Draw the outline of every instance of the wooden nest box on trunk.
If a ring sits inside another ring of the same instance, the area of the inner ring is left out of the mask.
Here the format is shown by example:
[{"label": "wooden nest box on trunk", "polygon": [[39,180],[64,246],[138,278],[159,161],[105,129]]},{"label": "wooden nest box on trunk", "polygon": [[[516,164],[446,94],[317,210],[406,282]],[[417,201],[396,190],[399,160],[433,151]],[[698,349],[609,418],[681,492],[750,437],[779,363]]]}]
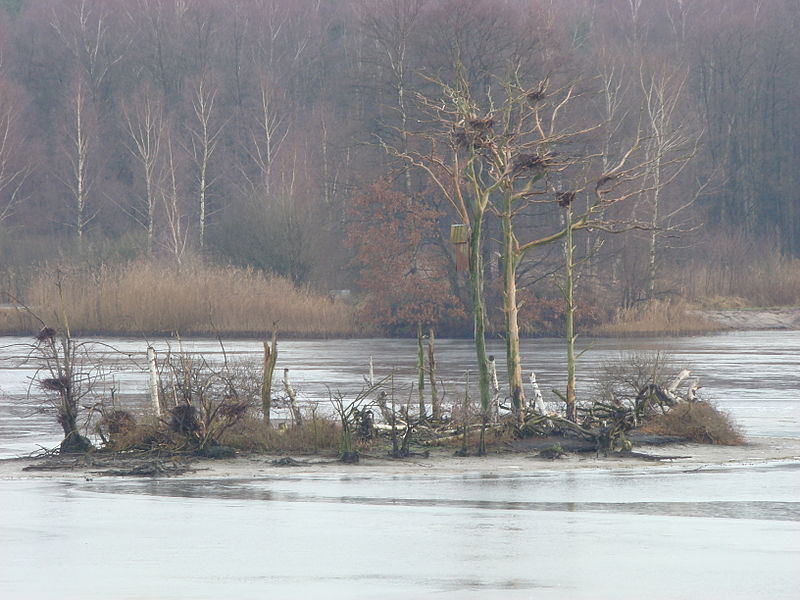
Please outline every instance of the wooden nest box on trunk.
[{"label": "wooden nest box on trunk", "polygon": [[450,241],[455,246],[456,271],[461,272],[468,271],[469,267],[469,260],[468,243],[470,234],[468,225],[464,224],[451,224]]}]

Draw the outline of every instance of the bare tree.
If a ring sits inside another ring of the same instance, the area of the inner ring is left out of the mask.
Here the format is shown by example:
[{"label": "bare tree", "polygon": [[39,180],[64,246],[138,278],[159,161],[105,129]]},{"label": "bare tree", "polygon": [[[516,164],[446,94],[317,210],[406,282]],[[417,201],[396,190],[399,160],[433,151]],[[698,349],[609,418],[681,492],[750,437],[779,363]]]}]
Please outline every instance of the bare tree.
[{"label": "bare tree", "polygon": [[273,172],[277,158],[291,130],[290,112],[286,109],[287,101],[285,91],[280,88],[276,80],[272,79],[266,71],[259,77],[258,90],[258,102],[249,141],[245,147],[245,151],[256,168],[257,177],[255,181],[244,171],[245,176],[253,193],[269,196],[273,191]]},{"label": "bare tree", "polygon": [[223,122],[218,118],[216,104],[219,90],[209,75],[202,75],[192,89],[191,100],[193,122],[188,126],[189,134],[188,151],[194,162],[195,168],[195,184],[199,246],[203,248],[205,241],[207,224],[210,213],[210,193],[216,180],[211,171],[212,159],[218,146],[223,128]]},{"label": "bare tree", "polygon": [[[3,77],[0,81],[0,225],[12,215],[24,198],[23,187],[31,172],[31,167],[27,160],[22,156],[23,140],[19,131],[21,112],[20,107],[7,81]],[[0,77],[3,76],[2,56],[0,56]]]},{"label": "bare tree", "polygon": [[133,101],[133,106],[124,106],[123,112],[130,139],[128,150],[140,167],[145,186],[144,195],[140,206],[130,206],[130,212],[134,219],[146,229],[146,250],[148,255],[152,255],[154,249],[156,214],[161,175],[160,152],[164,126],[162,103],[155,97],[152,89],[144,87]]},{"label": "bare tree", "polygon": [[[582,120],[577,106],[584,95],[576,82],[567,81],[559,87],[553,86],[549,78],[532,85],[523,85],[513,64],[507,76],[498,78],[496,87],[501,89],[482,103],[470,93],[471,86],[462,72],[457,84],[449,85],[438,82],[443,93],[441,98],[420,97],[433,123],[425,138],[430,145],[428,153],[397,152],[424,169],[451,201],[462,221],[470,227],[470,267],[479,369],[486,358],[482,353],[483,279],[480,250],[482,225],[488,213],[498,216],[502,229],[503,303],[509,388],[514,408],[520,423],[524,414],[524,398],[520,358],[517,289],[517,269],[527,252],[571,235],[574,230],[591,228],[620,229],[603,221],[602,214],[612,205],[641,194],[646,157],[640,156],[641,135],[638,129],[605,165],[595,164],[601,152],[590,151],[593,136],[605,123]],[[547,234],[527,234],[528,240],[518,240],[517,221],[522,212],[533,204],[569,207],[569,219]],[[576,197],[589,197],[588,205],[572,216],[572,204]],[[453,158],[447,161],[438,150],[449,137]],[[574,420],[574,388],[568,399],[568,416]]]},{"label": "bare tree", "polygon": [[[414,133],[418,146],[405,150],[394,147],[382,139],[383,146],[388,152],[405,160],[425,173],[454,209],[458,218],[467,231],[468,240],[470,292],[473,317],[474,339],[478,366],[481,407],[484,420],[488,419],[492,398],[488,353],[486,346],[486,313],[484,292],[483,245],[483,227],[489,211],[493,189],[481,185],[483,143],[481,137],[482,121],[470,112],[474,105],[470,91],[470,83],[462,70],[459,77],[452,85],[431,78],[440,93],[436,95],[416,94],[416,100],[421,110],[427,114],[428,129]],[[486,450],[482,447],[478,451],[482,453]]]},{"label": "bare tree", "polygon": [[106,81],[113,67],[121,61],[130,45],[130,38],[126,33],[124,28],[118,28],[110,33],[109,28],[111,2],[89,2],[81,0],[72,6],[68,3],[63,3],[64,10],[60,15],[54,11],[51,26],[67,48],[82,71],[89,87],[93,102],[98,103],[101,88]]},{"label": "bare tree", "polygon": [[182,39],[181,34],[187,11],[188,2],[165,2],[161,0],[137,0],[136,4],[125,2],[125,9],[128,19],[138,30],[138,37],[144,42],[135,48],[145,52],[145,59],[141,62],[144,69],[160,88],[165,99],[175,100],[181,89],[182,79],[185,75],[180,56]]},{"label": "bare tree", "polygon": [[688,126],[680,112],[689,70],[682,67],[664,67],[648,73],[643,64],[640,68],[640,80],[643,97],[644,113],[648,136],[644,146],[648,164],[646,176],[648,192],[642,196],[650,212],[648,219],[649,227],[647,298],[654,299],[658,265],[659,239],[665,232],[680,229],[675,222],[676,217],[691,206],[707,185],[708,179],[676,204],[665,210],[662,197],[664,190],[679,178],[690,161],[695,155],[703,132],[687,132]]},{"label": "bare tree", "polygon": [[179,168],[173,148],[171,131],[168,128],[165,139],[166,148],[164,162],[164,176],[158,191],[165,217],[164,221],[165,225],[162,244],[175,259],[180,265],[186,250],[189,237],[189,229],[188,218],[183,206],[183,198],[179,186]]},{"label": "bare tree", "polygon": [[[392,0],[378,4],[364,5],[360,17],[362,31],[368,42],[368,46],[376,49],[374,61],[380,70],[385,71],[385,79],[393,100],[392,111],[396,113],[397,125],[387,124],[388,128],[400,136],[400,148],[404,151],[408,149],[409,93],[409,80],[411,73],[409,66],[409,47],[416,20],[417,22],[426,0]],[[407,162],[403,165],[403,181],[404,191],[407,195],[411,193],[411,169]]]},{"label": "bare tree", "polygon": [[69,194],[67,226],[73,230],[79,245],[83,243],[89,224],[97,215],[90,202],[91,198],[90,194],[96,179],[96,168],[94,159],[96,140],[96,125],[94,111],[90,108],[88,87],[83,76],[77,75],[68,97],[66,111],[67,120],[64,130],[64,142],[62,148],[66,161],[65,173],[58,177],[68,190]]}]

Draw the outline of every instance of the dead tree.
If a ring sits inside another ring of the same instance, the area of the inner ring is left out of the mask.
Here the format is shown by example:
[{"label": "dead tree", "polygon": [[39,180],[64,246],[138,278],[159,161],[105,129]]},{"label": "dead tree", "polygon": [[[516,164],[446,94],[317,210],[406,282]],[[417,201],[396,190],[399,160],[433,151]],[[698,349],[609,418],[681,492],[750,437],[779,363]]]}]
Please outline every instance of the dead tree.
[{"label": "dead tree", "polygon": [[297,402],[296,393],[289,379],[289,369],[285,367],[283,374],[283,384],[285,393],[287,398],[294,423],[299,426],[303,426],[303,417]]},{"label": "dead tree", "polygon": [[261,404],[264,423],[270,425],[272,397],[272,381],[278,354],[277,343],[277,329],[276,324],[273,324],[273,330],[270,344],[263,342],[264,353],[261,392]]},{"label": "dead tree", "polygon": [[80,400],[88,394],[91,388],[92,377],[82,369],[82,357],[86,350],[85,344],[74,342],[67,328],[59,332],[49,327],[43,327],[36,338],[35,354],[43,366],[40,372],[45,376],[39,376],[38,383],[42,391],[51,398],[50,403],[56,412],[58,422],[65,434],[59,448],[62,454],[83,453],[92,449],[92,443],[80,433],[78,417],[79,419]]},{"label": "dead tree", "polygon": [[340,391],[334,393],[329,391],[329,400],[340,422],[340,443],[339,454],[341,462],[350,463],[357,463],[360,457],[354,443],[354,437],[359,426],[359,417],[363,414],[368,412],[371,405],[368,398],[375,389],[374,387],[363,387],[353,400],[348,401]]}]

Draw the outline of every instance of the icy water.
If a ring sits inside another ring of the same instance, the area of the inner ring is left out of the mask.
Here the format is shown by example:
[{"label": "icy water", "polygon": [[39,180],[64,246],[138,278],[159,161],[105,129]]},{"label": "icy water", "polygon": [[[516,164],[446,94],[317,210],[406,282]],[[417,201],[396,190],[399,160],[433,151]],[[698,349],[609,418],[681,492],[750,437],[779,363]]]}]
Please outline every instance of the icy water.
[{"label": "icy water", "polygon": [[0,518],[0,598],[124,599],[313,598],[346,599],[402,598],[483,599],[627,599],[654,598],[795,599],[800,588],[800,532],[797,464],[777,464],[757,469],[610,472],[483,474],[444,477],[371,475],[356,468],[320,476],[269,477],[236,481],[3,482]]},{"label": "icy water", "polygon": [[[446,476],[377,474],[360,467],[335,467],[323,475],[262,474],[249,480],[108,480],[78,481],[7,480],[0,482],[0,598],[120,599],[313,598],[570,599],[625,598],[798,599],[800,580],[800,460],[720,468],[671,466],[616,471],[537,472],[536,463],[521,456],[517,471]],[[598,340],[582,358],[583,384],[589,386],[596,366],[629,350],[668,350],[680,362],[689,362],[705,387],[702,391],[732,413],[750,436],[800,437],[800,333],[762,332],[662,340]],[[319,342],[283,342],[278,367],[288,366],[303,398],[324,401],[329,387],[352,393],[372,356],[377,378],[394,371],[398,389],[413,379],[415,343],[396,340],[354,340]],[[0,358],[0,446],[5,457],[58,441],[51,417],[30,414],[33,406],[24,398],[35,366],[19,362],[19,350],[6,348]],[[106,371],[121,400],[139,404],[144,344],[134,340],[105,340],[132,356],[106,358]],[[526,368],[535,368],[543,390],[559,386],[563,351],[558,340],[538,340],[525,343]],[[438,342],[440,371],[453,395],[473,359],[468,341]],[[225,344],[229,360],[257,355],[260,345],[252,341]],[[220,354],[216,342],[200,341],[184,344],[188,350]]]},{"label": "icy water", "polygon": [[[579,362],[579,395],[590,391],[599,367],[629,352],[667,352],[677,364],[688,366],[704,386],[700,396],[714,401],[732,415],[748,436],[800,437],[800,332],[750,332],[681,338],[588,340],[582,347],[587,349]],[[300,400],[327,408],[329,393],[340,391],[351,396],[363,386],[371,356],[376,380],[392,374],[397,398],[406,398],[411,384],[416,381],[416,340],[379,339],[375,340],[280,341],[277,377],[288,367]],[[60,431],[52,416],[38,412],[38,388],[31,383],[39,364],[25,359],[31,339],[0,337],[0,459],[29,453],[41,447],[58,445]],[[90,347],[88,367],[101,365],[97,387],[107,399],[111,388],[125,408],[146,409],[145,341],[130,339],[105,339]],[[525,376],[533,368],[546,399],[555,399],[552,388],[564,389],[564,345],[560,339],[523,340],[522,354]],[[471,370],[471,382],[476,380],[474,349],[469,340],[437,340],[437,365],[446,401],[461,400],[466,372]],[[168,350],[200,354],[212,363],[250,361],[260,366],[262,346],[258,341],[227,341],[223,350],[215,340],[192,340],[181,343],[153,343],[161,356]],[[497,358],[501,380],[505,369],[503,344],[497,340],[488,345]],[[83,404],[91,404],[91,396]]]}]

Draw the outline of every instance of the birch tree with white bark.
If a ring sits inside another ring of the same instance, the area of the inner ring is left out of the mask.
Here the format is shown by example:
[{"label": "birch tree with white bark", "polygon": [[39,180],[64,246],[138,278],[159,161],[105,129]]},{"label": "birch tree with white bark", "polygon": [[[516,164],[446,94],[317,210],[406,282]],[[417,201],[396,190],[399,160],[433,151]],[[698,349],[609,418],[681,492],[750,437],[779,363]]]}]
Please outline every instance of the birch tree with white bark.
[{"label": "birch tree with white bark", "polygon": [[660,66],[649,70],[643,64],[640,68],[640,83],[643,96],[644,122],[647,132],[647,138],[644,145],[648,165],[646,177],[648,192],[642,196],[642,203],[648,214],[644,218],[649,224],[647,288],[646,293],[648,300],[656,297],[656,285],[661,247],[660,240],[664,235],[682,228],[678,220],[681,214],[692,205],[708,185],[710,177],[692,187],[684,187],[683,197],[666,206],[664,194],[674,182],[680,178],[696,153],[703,131],[689,129],[692,125],[685,117],[685,90],[689,74],[689,70],[680,65],[676,67]]},{"label": "birch tree with white bark", "polygon": [[129,137],[128,150],[138,166],[144,185],[144,195],[137,204],[127,207],[129,214],[146,230],[146,251],[149,256],[153,254],[156,235],[156,215],[162,174],[161,157],[161,142],[164,131],[163,103],[157,98],[153,89],[146,85],[135,97],[132,103],[123,107],[123,114]]},{"label": "birch tree with white bark", "polygon": [[191,88],[191,111],[190,120],[187,126],[189,137],[187,148],[195,166],[194,187],[197,221],[198,244],[202,249],[205,242],[208,220],[213,211],[210,203],[212,191],[217,178],[212,169],[214,156],[220,142],[224,124],[216,105],[219,89],[211,77],[204,73]]},{"label": "birch tree with white bark", "polygon": [[18,207],[26,198],[23,187],[31,172],[32,168],[28,160],[24,155],[23,146],[24,139],[21,132],[21,108],[19,104],[19,98],[13,91],[11,84],[5,80],[1,54],[0,56],[0,225],[12,216]]},{"label": "birch tree with white bark", "polygon": [[67,189],[67,215],[65,225],[72,230],[80,248],[83,244],[89,225],[97,215],[97,209],[93,204],[92,191],[97,178],[98,168],[96,126],[96,117],[91,105],[89,87],[83,76],[79,74],[75,79],[66,99],[65,120],[62,137],[61,152],[64,167],[55,175]]}]

